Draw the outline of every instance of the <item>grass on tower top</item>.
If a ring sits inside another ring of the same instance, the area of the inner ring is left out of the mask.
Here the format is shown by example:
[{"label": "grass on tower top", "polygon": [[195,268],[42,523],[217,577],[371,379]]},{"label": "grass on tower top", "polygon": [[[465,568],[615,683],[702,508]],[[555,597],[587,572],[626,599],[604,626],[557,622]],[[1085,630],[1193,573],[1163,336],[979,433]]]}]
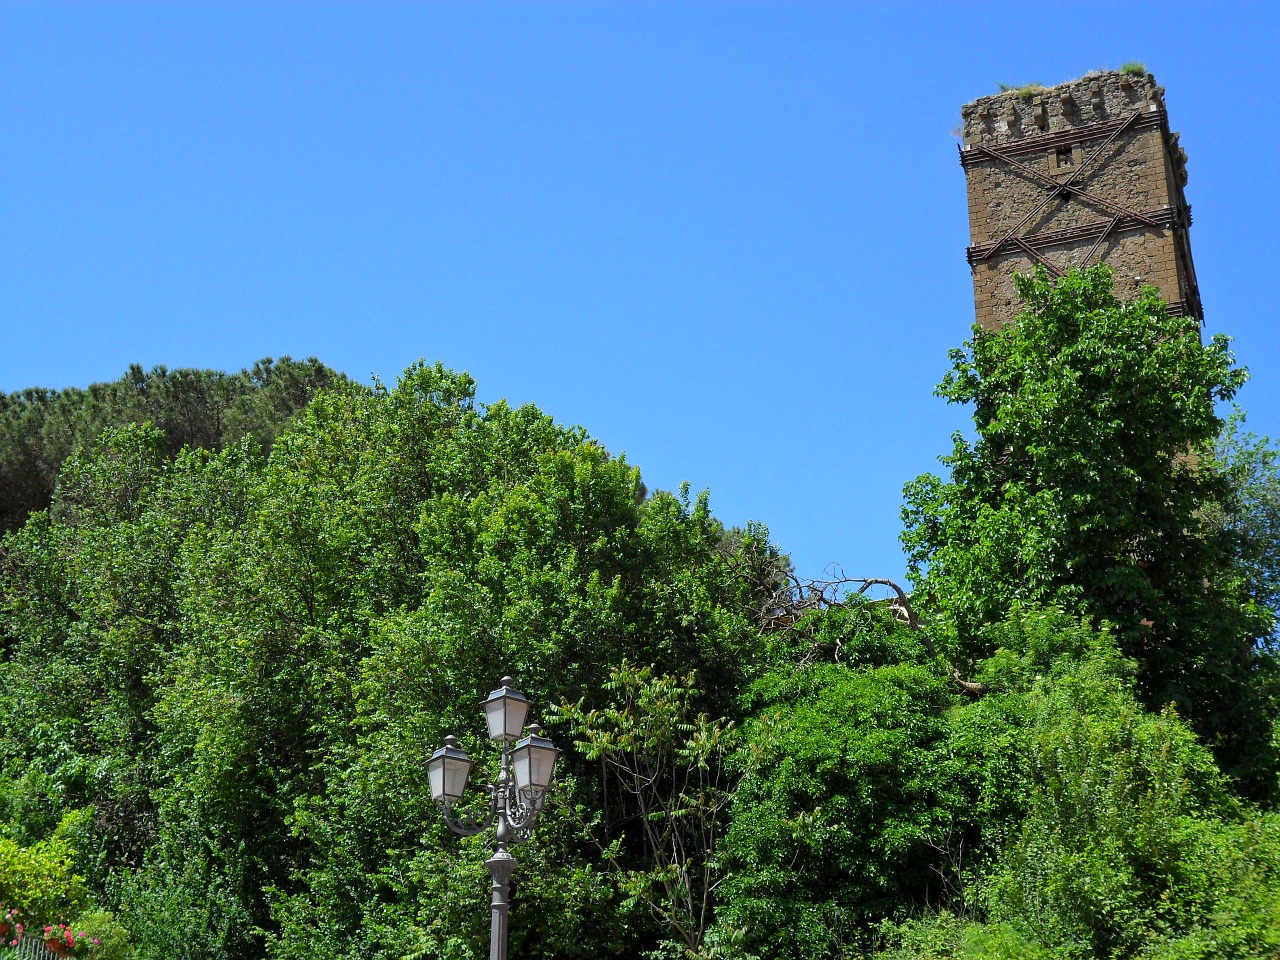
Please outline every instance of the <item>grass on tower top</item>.
[{"label": "grass on tower top", "polygon": [[1032,82],[1020,86],[1016,86],[1002,83],[997,84],[999,92],[1014,92],[1022,99],[1029,99],[1036,94],[1041,92],[1046,89],[1042,83],[1036,82]]}]

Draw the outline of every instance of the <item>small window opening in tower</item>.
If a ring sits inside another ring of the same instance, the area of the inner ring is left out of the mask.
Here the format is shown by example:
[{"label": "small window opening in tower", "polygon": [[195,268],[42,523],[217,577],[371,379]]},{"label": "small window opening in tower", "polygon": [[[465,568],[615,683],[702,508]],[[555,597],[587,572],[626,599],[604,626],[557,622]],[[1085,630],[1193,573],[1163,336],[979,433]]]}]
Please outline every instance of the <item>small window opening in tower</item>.
[{"label": "small window opening in tower", "polygon": [[1072,146],[1058,147],[1056,153],[1056,164],[1058,169],[1069,168],[1074,166],[1074,156]]}]

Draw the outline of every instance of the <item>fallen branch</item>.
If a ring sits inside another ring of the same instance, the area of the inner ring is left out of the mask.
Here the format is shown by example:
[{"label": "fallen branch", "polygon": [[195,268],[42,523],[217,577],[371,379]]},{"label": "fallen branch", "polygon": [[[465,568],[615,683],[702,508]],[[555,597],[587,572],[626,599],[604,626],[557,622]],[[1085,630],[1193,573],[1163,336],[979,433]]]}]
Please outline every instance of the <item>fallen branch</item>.
[{"label": "fallen branch", "polygon": [[[787,571],[785,581],[761,608],[759,617],[763,630],[777,632],[793,628],[810,611],[847,607],[849,597],[862,596],[873,587],[882,586],[893,590],[894,596],[885,601],[896,618],[916,633],[921,643],[931,657],[939,658],[936,646],[923,627],[907,593],[895,582],[886,578],[856,578],[840,576],[822,580],[804,580]],[[983,696],[987,691],[986,685],[964,679],[955,667],[951,666],[952,680],[966,693],[972,696]],[[839,645],[837,641],[836,659],[839,660]]]}]

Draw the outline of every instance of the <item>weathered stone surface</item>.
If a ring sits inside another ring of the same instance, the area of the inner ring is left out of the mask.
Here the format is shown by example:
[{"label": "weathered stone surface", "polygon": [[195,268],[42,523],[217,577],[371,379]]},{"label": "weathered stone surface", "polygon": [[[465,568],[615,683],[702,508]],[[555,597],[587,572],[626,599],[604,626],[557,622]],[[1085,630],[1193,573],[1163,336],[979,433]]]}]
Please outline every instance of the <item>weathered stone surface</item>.
[{"label": "weathered stone surface", "polygon": [[[1117,271],[1117,290],[1123,295],[1145,284],[1156,286],[1174,311],[1202,316],[1189,245],[1190,210],[1184,198],[1185,156],[1168,127],[1162,90],[1151,76],[1101,72],[1052,88],[1009,91],[965,105],[961,157],[967,176],[971,237],[970,251],[978,323],[991,328],[1011,319],[1018,309],[1011,274],[1031,272],[1039,257],[1058,272],[1104,259]],[[1050,197],[1057,184],[1070,181],[1075,189]]]}]

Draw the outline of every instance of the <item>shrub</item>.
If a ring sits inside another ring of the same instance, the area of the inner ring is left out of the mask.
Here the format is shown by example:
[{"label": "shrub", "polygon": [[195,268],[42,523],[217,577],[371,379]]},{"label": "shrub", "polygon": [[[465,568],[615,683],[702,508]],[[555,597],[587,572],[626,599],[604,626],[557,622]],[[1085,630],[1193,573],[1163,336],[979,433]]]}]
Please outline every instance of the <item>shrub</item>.
[{"label": "shrub", "polygon": [[718,917],[725,928],[748,930],[746,948],[769,958],[826,957],[862,938],[870,921],[928,899],[933,882],[931,837],[947,815],[935,771],[946,732],[944,710],[952,701],[945,678],[911,663],[855,671],[840,664],[821,664],[805,670],[780,671],[757,686],[768,693],[764,707],[745,726],[740,761],[751,769],[740,786],[725,847],[731,867]]},{"label": "shrub", "polygon": [[83,826],[88,811],[78,811],[67,814],[51,837],[27,847],[8,837],[0,837],[0,899],[7,907],[19,910],[28,929],[32,930],[52,922],[63,922],[88,904],[88,892],[83,879],[74,869],[75,850],[72,838]]},{"label": "shrub", "polygon": [[97,942],[97,946],[92,955],[94,960],[130,960],[134,955],[128,929],[123,926],[110,911],[103,909],[92,909],[81,914],[71,926],[77,930],[83,931],[86,937]]}]

